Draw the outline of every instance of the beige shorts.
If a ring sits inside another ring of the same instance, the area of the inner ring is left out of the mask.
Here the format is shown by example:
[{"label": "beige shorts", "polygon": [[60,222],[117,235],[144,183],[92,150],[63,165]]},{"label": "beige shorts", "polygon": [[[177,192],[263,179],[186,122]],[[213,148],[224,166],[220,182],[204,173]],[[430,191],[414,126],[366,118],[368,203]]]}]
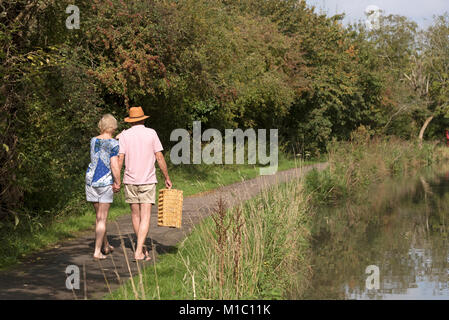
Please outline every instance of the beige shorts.
[{"label": "beige shorts", "polygon": [[125,184],[124,188],[125,194],[125,199],[126,203],[148,203],[155,204],[156,196],[156,184],[139,185],[135,185]]}]

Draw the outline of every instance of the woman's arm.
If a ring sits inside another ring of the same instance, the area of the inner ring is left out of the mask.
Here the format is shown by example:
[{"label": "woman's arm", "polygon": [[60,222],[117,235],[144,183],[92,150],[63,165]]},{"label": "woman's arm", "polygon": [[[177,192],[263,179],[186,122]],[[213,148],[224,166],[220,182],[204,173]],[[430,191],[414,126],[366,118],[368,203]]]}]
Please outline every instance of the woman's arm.
[{"label": "woman's arm", "polygon": [[118,156],[114,156],[110,158],[111,164],[111,171],[113,176],[114,182],[113,186],[114,192],[118,192],[120,190],[121,180],[120,178],[121,168],[119,165],[119,158]]}]

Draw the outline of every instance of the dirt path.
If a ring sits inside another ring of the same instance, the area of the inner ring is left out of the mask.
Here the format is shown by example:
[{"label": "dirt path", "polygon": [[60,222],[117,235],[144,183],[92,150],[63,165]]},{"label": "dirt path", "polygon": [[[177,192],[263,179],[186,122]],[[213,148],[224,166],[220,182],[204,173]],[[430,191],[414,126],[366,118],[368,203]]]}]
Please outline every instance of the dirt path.
[{"label": "dirt path", "polygon": [[[130,216],[124,215],[116,220],[117,223],[111,222],[107,225],[109,242],[116,248],[114,253],[101,263],[102,269],[98,262],[93,261],[92,256],[94,244],[94,234],[93,229],[84,233],[79,238],[63,242],[53,248],[31,255],[24,261],[10,270],[0,272],[0,299],[85,299],[99,299],[109,292],[104,276],[106,276],[112,291],[119,286],[115,269],[122,280],[127,280],[130,275],[123,251],[120,247],[121,239],[124,240],[126,253],[129,258],[132,274],[137,275],[137,266],[133,259],[132,247],[129,238],[134,236]],[[176,249],[175,245],[187,235],[195,224],[208,215],[215,206],[218,195],[222,196],[230,207],[257,195],[264,188],[302,175],[314,168],[322,170],[327,164],[316,164],[297,169],[293,169],[280,172],[272,176],[264,176],[223,187],[210,192],[185,198],[183,208],[183,225],[181,229],[176,229],[157,226],[157,207],[153,206],[149,236],[146,243],[151,248],[151,240],[156,248],[155,255],[161,254]],[[80,289],[71,291],[66,288],[66,267],[73,264],[80,268]],[[84,283],[84,271],[86,282]]]}]

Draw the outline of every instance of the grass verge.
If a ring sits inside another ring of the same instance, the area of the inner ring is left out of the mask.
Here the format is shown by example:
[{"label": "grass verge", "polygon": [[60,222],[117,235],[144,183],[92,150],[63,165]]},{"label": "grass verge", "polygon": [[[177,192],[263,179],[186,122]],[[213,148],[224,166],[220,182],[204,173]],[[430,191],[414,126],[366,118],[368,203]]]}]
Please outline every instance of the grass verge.
[{"label": "grass verge", "polygon": [[302,291],[306,287],[309,278],[308,251],[309,217],[306,213],[307,202],[299,179],[283,184],[277,185],[265,190],[258,196],[236,207],[228,209],[222,201],[218,202],[214,214],[196,226],[190,235],[176,247],[175,252],[161,255],[157,263],[144,269],[141,273],[112,293],[105,299],[283,299],[288,292]]}]

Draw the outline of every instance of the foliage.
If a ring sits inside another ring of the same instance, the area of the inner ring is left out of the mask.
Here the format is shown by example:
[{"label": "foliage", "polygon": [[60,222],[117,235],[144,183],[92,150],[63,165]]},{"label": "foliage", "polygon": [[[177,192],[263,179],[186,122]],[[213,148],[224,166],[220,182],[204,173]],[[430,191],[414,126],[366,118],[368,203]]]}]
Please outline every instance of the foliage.
[{"label": "foliage", "polygon": [[430,143],[420,145],[415,141],[411,142],[398,139],[394,137],[371,137],[369,131],[361,127],[351,135],[351,140],[347,142],[341,142],[333,141],[328,147],[329,168],[322,172],[315,172],[307,176],[306,191],[314,195],[315,203],[326,204],[340,203],[342,199],[350,199],[356,203],[361,199],[357,197],[364,197],[370,190],[384,181],[395,177],[412,176],[418,171],[441,161],[447,156],[447,152],[442,154],[441,149]]},{"label": "foliage", "polygon": [[[3,48],[7,48],[1,55],[0,71],[3,81],[0,89],[2,142],[1,161],[2,165],[1,184],[0,218],[15,216],[15,222],[20,222],[19,211],[35,210],[43,214],[46,210],[62,208],[67,202],[67,195],[76,194],[78,179],[85,165],[87,157],[85,149],[79,148],[79,143],[86,145],[94,127],[93,119],[99,116],[97,106],[100,101],[93,83],[76,61],[69,58],[70,53],[58,37],[53,37],[55,30],[52,28],[58,17],[51,12],[64,12],[62,3],[54,1],[17,1],[6,3],[1,18],[0,40]],[[50,37],[55,43],[48,43]]]},{"label": "foliage", "polygon": [[[304,1],[284,0],[226,0],[76,1],[81,14],[81,29],[70,30],[65,27],[67,0],[16,0],[2,3],[0,18],[0,75],[3,80],[0,86],[0,219],[18,222],[22,214],[40,215],[47,211],[54,215],[64,209],[70,199],[80,199],[82,176],[88,162],[88,141],[96,133],[96,124],[100,115],[109,112],[122,120],[129,106],[141,105],[150,116],[149,125],[157,130],[166,150],[170,149],[169,135],[174,128],[191,129],[192,121],[201,120],[204,128],[279,128],[280,140],[295,154],[319,156],[334,138],[338,141],[350,139],[353,131],[362,126],[377,134],[396,135],[405,138],[415,137],[426,117],[436,117],[427,135],[440,134],[446,124],[448,93],[447,15],[436,17],[434,24],[424,32],[418,32],[415,24],[403,16],[382,17],[380,30],[370,31],[360,26],[342,27],[342,15],[330,17],[318,13]],[[407,79],[417,70],[418,61],[429,84],[425,97],[417,95]],[[120,130],[126,127],[120,122]]]}]

